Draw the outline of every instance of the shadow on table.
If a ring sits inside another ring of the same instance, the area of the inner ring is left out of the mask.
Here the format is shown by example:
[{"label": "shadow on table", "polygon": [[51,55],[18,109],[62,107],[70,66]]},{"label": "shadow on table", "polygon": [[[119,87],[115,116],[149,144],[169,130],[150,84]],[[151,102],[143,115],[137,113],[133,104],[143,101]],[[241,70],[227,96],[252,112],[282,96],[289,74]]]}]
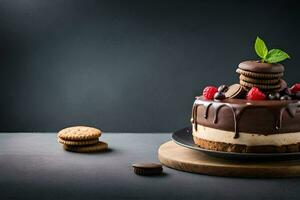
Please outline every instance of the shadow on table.
[{"label": "shadow on table", "polygon": [[114,154],[119,153],[121,152],[115,149],[109,148],[108,149],[104,151],[94,152],[80,152],[66,151],[67,152],[71,154],[75,154],[86,155],[101,155],[106,154],[104,155],[109,154]]}]

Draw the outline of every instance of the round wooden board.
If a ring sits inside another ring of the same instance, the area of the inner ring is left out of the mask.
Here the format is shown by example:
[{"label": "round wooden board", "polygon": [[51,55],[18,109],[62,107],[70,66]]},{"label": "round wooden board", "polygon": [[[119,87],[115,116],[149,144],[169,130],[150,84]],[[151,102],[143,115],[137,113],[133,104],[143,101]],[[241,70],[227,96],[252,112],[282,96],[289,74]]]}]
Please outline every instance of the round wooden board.
[{"label": "round wooden board", "polygon": [[201,152],[183,147],[174,143],[172,140],[161,145],[158,151],[158,157],[161,163],[166,166],[175,169],[188,172],[219,176],[244,177],[257,177],[264,178],[287,177],[295,177],[300,176],[300,160],[282,161],[272,161],[248,162],[242,161],[226,160],[218,158],[211,157]]}]

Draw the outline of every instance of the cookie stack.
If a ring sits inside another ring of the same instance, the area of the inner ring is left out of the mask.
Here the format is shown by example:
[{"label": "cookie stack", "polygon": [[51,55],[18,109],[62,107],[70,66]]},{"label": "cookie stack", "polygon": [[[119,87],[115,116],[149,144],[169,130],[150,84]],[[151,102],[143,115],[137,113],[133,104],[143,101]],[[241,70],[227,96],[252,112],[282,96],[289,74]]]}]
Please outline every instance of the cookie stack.
[{"label": "cookie stack", "polygon": [[240,74],[240,85],[242,85],[245,90],[249,91],[252,87],[256,87],[266,93],[272,93],[280,91],[281,89],[286,87],[286,82],[282,79],[284,70],[284,66],[280,64],[275,64],[263,63],[259,61],[246,61],[241,63],[240,63],[236,72]]},{"label": "cookie stack", "polygon": [[58,142],[62,144],[63,144],[63,148],[68,151],[83,153],[92,152],[97,152],[106,150],[108,147],[107,143],[99,141],[99,137],[101,136],[101,131],[98,129],[92,127],[80,126],[73,126],[75,127],[70,127],[63,129],[59,131],[57,136],[58,138]]}]

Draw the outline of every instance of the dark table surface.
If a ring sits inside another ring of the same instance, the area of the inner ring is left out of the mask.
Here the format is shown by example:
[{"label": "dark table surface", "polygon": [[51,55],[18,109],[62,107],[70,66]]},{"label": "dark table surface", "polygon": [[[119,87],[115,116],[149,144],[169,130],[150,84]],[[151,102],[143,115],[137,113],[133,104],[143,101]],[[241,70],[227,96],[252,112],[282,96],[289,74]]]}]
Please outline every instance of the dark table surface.
[{"label": "dark table surface", "polygon": [[130,167],[133,162],[148,161],[157,162],[157,152],[159,145],[170,139],[170,134],[163,134],[155,133],[151,134],[109,133],[104,133],[101,139],[107,142],[111,150],[105,153],[93,154],[81,154],[64,151],[61,146],[56,140],[56,134],[52,133],[0,133],[0,199],[98,199],[184,199],[244,199],[300,199],[300,178],[276,179],[252,179],[217,177],[182,172],[164,167],[165,175],[157,177],[145,177],[135,175]]}]

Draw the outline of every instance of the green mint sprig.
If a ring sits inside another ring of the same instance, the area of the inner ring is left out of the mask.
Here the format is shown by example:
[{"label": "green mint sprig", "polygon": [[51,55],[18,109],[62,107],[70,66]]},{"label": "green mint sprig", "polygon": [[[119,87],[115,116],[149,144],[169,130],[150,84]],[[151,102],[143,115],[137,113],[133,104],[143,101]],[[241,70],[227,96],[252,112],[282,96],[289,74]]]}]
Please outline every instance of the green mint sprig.
[{"label": "green mint sprig", "polygon": [[273,63],[277,63],[282,61],[288,58],[290,59],[290,56],[285,52],[279,49],[271,49],[269,52],[265,43],[261,38],[257,37],[255,43],[255,50],[257,54],[261,59],[262,62]]}]

